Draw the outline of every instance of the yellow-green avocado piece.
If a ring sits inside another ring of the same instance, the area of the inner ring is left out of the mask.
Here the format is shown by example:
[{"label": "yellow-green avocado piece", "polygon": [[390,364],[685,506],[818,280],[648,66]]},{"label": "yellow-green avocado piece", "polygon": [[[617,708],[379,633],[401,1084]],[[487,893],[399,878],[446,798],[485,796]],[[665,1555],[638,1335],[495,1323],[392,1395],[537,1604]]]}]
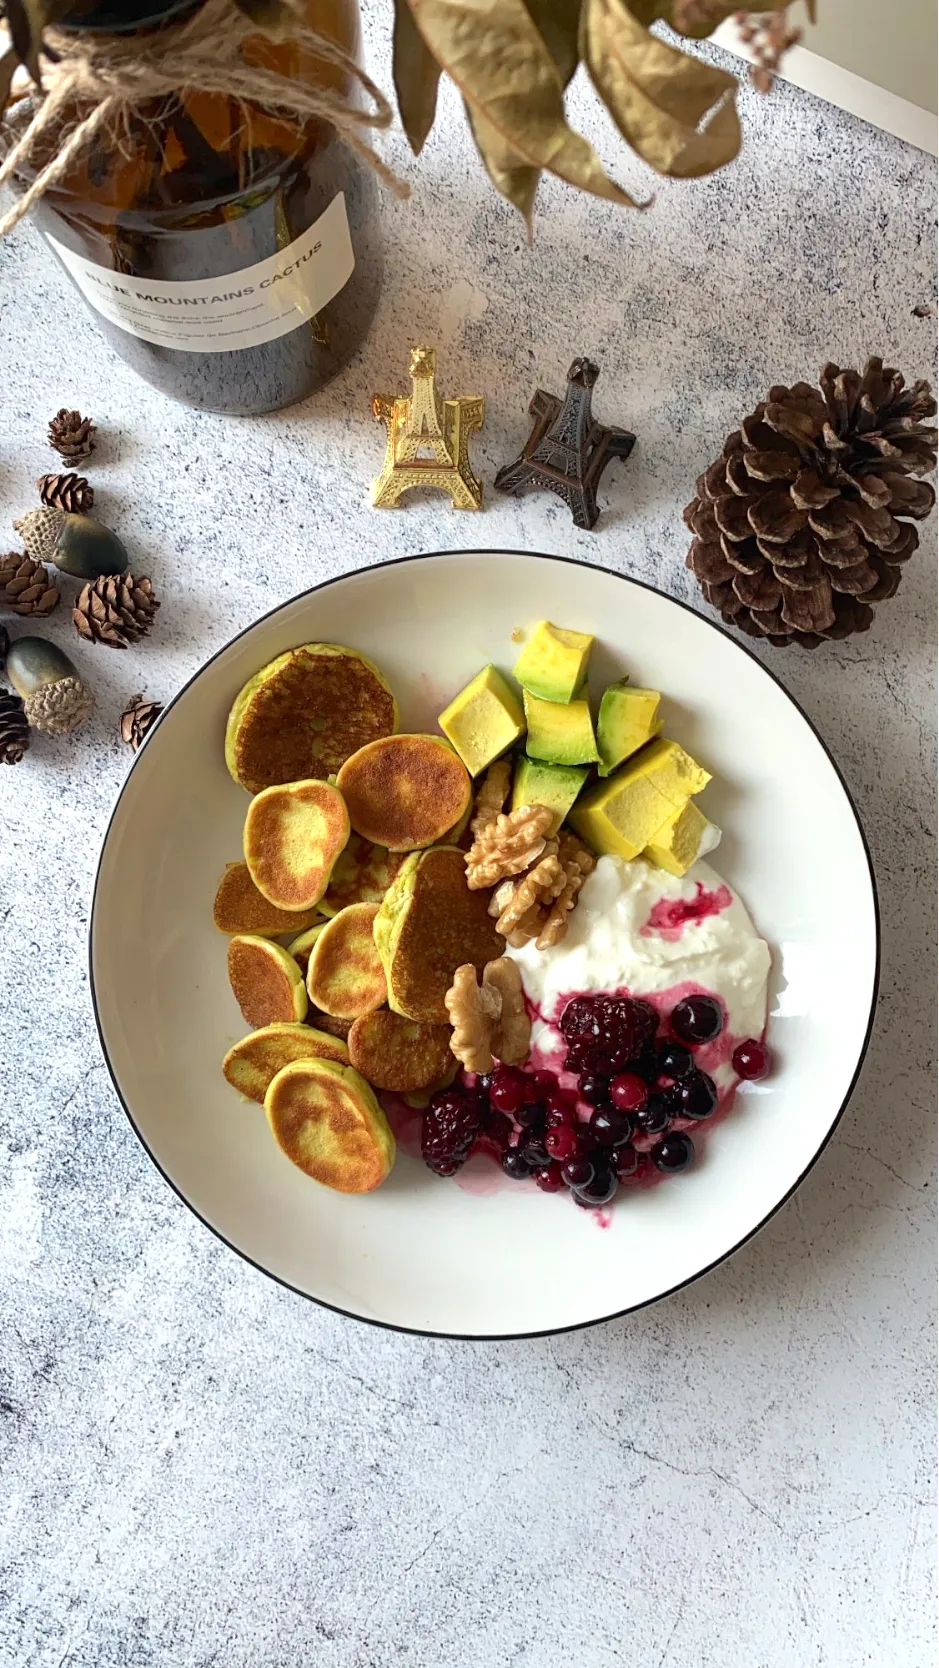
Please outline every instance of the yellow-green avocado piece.
[{"label": "yellow-green avocado piece", "polygon": [[514,666],[514,675],[523,688],[543,700],[564,703],[571,701],[585,680],[590,653],[594,639],[592,635],[557,627],[544,619],[537,624]]},{"label": "yellow-green avocado piece", "polygon": [[618,855],[629,862],[644,850],[675,811],[705,787],[711,776],[676,742],[660,738],[649,743],[608,778],[598,783],[580,799],[568,817],[572,825],[598,854]]},{"label": "yellow-green avocado piece", "polygon": [[516,761],[511,794],[510,811],[525,805],[539,805],[548,807],[553,812],[553,820],[546,834],[553,836],[567,816],[585,783],[589,773],[588,766],[562,766],[522,757]]},{"label": "yellow-green avocado piece", "polygon": [[497,668],[490,663],[482,669],[454,698],[438,717],[439,726],[471,774],[477,775],[509,748],[525,733],[525,720],[521,702]]},{"label": "yellow-green avocado piece", "polygon": [[526,690],[524,694],[524,708],[528,731],[526,751],[531,758],[566,766],[594,763],[598,757],[589,705],[587,699],[578,699],[563,703],[541,699]]},{"label": "yellow-green avocado piece", "polygon": [[712,826],[690,798],[680,809],[673,812],[644,849],[643,855],[657,866],[678,877],[684,876],[699,856],[705,832]]},{"label": "yellow-green avocado piece", "polygon": [[596,732],[600,776],[604,777],[656,735],[658,709],[661,697],[658,691],[629,685],[625,678],[607,688],[601,697]]}]

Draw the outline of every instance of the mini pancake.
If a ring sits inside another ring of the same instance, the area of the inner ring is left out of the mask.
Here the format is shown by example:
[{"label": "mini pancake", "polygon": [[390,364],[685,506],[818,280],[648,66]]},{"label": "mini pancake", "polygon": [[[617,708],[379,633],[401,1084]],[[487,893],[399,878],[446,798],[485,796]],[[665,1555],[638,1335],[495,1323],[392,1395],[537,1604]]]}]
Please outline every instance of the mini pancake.
[{"label": "mini pancake", "polygon": [[269,786],[309,778],[325,779],[336,772],[349,756],[364,745],[397,730],[398,710],[392,693],[378,669],[361,654],[339,645],[310,643],[283,654],[261,669],[241,690],[232,707],[226,727],[225,756],[230,775],[252,794]]},{"label": "mini pancake", "polygon": [[449,1018],[444,1000],[457,967],[469,962],[479,970],[504,952],[504,943],[488,913],[488,892],[470,891],[466,883],[464,854],[455,847],[438,847],[409,857],[379,908],[375,926],[375,938],[386,974],[389,1007],[408,1018],[443,1025]]},{"label": "mini pancake", "polygon": [[386,1008],[357,1019],[349,1034],[348,1045],[350,1062],[376,1089],[404,1094],[426,1089],[438,1083],[453,1059],[450,1049],[450,1026],[414,1022]]},{"label": "mini pancake", "polygon": [[289,1023],[275,1023],[252,1032],[227,1052],[222,1064],[223,1074],[232,1087],[250,1100],[263,1104],[268,1085],[282,1068],[296,1060],[324,1058],[343,1064],[349,1064],[349,1052],[344,1042],[304,1025]]},{"label": "mini pancake", "polygon": [[316,1029],[340,1040],[347,1040],[353,1023],[352,1019],[329,1015],[311,1005],[308,1009],[307,1022]]},{"label": "mini pancake", "polygon": [[264,897],[283,910],[310,910],[319,902],[327,887],[335,861],[348,840],[350,830],[348,814],[342,795],[331,785],[314,779],[270,787],[252,799],[245,821],[243,837],[244,856],[251,878]]},{"label": "mini pancake", "polygon": [[289,1160],[319,1183],[343,1193],[365,1193],[384,1182],[393,1165],[396,1150],[394,1137],[370,1085],[352,1067],[321,1059],[295,1062],[284,1067],[271,1081],[265,1097],[265,1109],[274,1138]]},{"label": "mini pancake", "polygon": [[315,943],[327,922],[321,921],[301,933],[287,945],[288,953],[294,958],[305,978],[310,956]]},{"label": "mini pancake", "polygon": [[373,902],[350,905],[328,922],[319,936],[310,957],[307,973],[307,990],[310,1000],[322,1011],[343,1019],[355,1019],[380,1007],[387,999],[386,981],[382,963],[374,938],[374,924],[379,906]]},{"label": "mini pancake", "polygon": [[337,785],[347,803],[352,828],[366,839],[399,852],[430,846],[461,820],[472,798],[472,779],[456,753],[439,737],[412,734],[389,736],[360,749],[346,761],[338,775]]},{"label": "mini pancake", "polygon": [[296,962],[280,945],[256,935],[236,935],[231,938],[228,947],[228,971],[231,987],[245,1021],[255,1029],[274,1023],[301,1022],[307,1011],[307,995],[302,974]]},{"label": "mini pancake", "polygon": [[296,912],[278,909],[258,890],[251,877],[244,861],[228,864],[218,886],[213,911],[214,924],[226,934],[250,934],[272,936],[309,928],[319,916],[318,908]]},{"label": "mini pancake", "polygon": [[324,914],[332,916],[353,903],[379,903],[403,863],[405,854],[389,852],[385,847],[376,845],[353,832],[334,866],[327,891],[324,895],[319,906]]}]

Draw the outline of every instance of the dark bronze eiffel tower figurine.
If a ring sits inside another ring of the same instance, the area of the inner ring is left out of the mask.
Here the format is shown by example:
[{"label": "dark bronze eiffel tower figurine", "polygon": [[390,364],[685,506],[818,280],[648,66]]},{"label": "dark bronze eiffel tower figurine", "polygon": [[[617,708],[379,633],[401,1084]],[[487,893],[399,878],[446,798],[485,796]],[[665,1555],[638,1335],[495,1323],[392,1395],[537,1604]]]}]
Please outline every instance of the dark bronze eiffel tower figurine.
[{"label": "dark bronze eiffel tower figurine", "polygon": [[528,408],[535,421],[521,456],[498,471],[495,487],[512,495],[529,485],[553,491],[569,506],[576,525],[589,530],[596,524],[599,512],[595,493],[603,470],[613,458],[627,459],[637,438],[623,429],[602,426],[594,420],[591,408],[592,391],[600,369],[586,358],[576,358],[569,369],[564,401],[541,389],[536,390]]}]

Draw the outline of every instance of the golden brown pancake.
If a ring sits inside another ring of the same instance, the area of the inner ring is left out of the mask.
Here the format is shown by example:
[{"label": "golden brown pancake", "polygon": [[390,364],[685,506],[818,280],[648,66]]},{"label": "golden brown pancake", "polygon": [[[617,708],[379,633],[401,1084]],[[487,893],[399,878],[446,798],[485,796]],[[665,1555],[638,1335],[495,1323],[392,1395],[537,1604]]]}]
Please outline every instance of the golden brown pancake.
[{"label": "golden brown pancake", "polygon": [[310,956],[318,937],[326,924],[325,920],[321,920],[291,940],[287,947],[289,953],[297,963],[305,978]]},{"label": "golden brown pancake", "polygon": [[355,903],[379,903],[404,861],[405,853],[392,853],[352,832],[332,871],[328,888],[319,906],[323,913],[330,916]]},{"label": "golden brown pancake", "polygon": [[245,1021],[255,1029],[271,1024],[302,1021],[307,1011],[307,996],[301,972],[293,958],[279,944],[255,935],[236,935],[230,939],[228,947],[228,970],[231,987]]},{"label": "golden brown pancake", "polygon": [[310,958],[307,973],[307,989],[310,1000],[322,1011],[341,1018],[354,1019],[381,1006],[387,999],[385,976],[380,956],[374,940],[374,923],[379,905],[374,903],[362,903],[349,906],[328,922],[317,940]]},{"label": "golden brown pancake", "polygon": [[286,1065],[296,1060],[322,1058],[349,1064],[349,1053],[345,1043],[308,1026],[294,1023],[275,1023],[252,1032],[227,1052],[222,1064],[223,1074],[231,1085],[248,1099],[263,1104],[267,1089],[274,1076]]},{"label": "golden brown pancake", "polygon": [[429,846],[444,835],[464,816],[472,796],[472,780],[458,755],[438,737],[411,734],[390,736],[361,748],[344,763],[336,782],[345,799],[352,827],[364,838],[398,852]]},{"label": "golden brown pancake", "polygon": [[294,1062],[281,1070],[270,1083],[265,1099],[265,1110],[276,1141],[291,1162],[321,1184],[345,1193],[361,1193],[374,1189],[387,1177],[395,1158],[395,1140],[371,1087],[353,1068],[324,1060]]},{"label": "golden brown pancake", "polygon": [[349,1034],[348,1045],[350,1062],[376,1089],[404,1094],[426,1089],[438,1083],[453,1061],[450,1046],[450,1026],[418,1023],[385,1008],[357,1019]]},{"label": "golden brown pancake", "polygon": [[316,906],[327,887],[334,864],[350,833],[348,814],[341,794],[331,785],[314,779],[273,786],[256,795],[248,808],[243,835],[244,857],[252,879],[265,898],[283,910],[309,910]]},{"label": "golden brown pancake", "polygon": [[469,963],[480,969],[504,952],[504,943],[488,913],[489,893],[469,890],[466,883],[464,854],[454,847],[436,847],[408,859],[389,891],[376,918],[375,936],[387,978],[389,1007],[411,1019],[446,1025],[449,1016],[443,1001],[457,967]]},{"label": "golden brown pancake", "polygon": [[345,759],[363,745],[396,730],[398,717],[395,699],[377,668],[361,654],[339,645],[307,644],[278,657],[258,672],[241,690],[229,714],[225,745],[226,762],[232,777],[253,794],[271,785],[309,778],[326,778],[336,773]]},{"label": "golden brown pancake", "polygon": [[228,864],[218,886],[213,911],[214,924],[223,932],[230,934],[250,934],[269,936],[290,932],[298,933],[312,926],[319,916],[318,908],[296,912],[279,909],[260,893],[251,878],[246,864],[242,862]]},{"label": "golden brown pancake", "polygon": [[329,1015],[311,1005],[308,1008],[307,1020],[309,1024],[318,1030],[341,1040],[347,1040],[353,1023],[352,1019]]}]

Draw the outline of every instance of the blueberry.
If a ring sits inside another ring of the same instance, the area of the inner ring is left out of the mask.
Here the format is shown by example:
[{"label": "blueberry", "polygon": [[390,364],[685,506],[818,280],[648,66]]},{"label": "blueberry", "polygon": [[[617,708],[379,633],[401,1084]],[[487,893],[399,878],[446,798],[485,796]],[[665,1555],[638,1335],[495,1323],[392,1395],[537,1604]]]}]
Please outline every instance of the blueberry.
[{"label": "blueberry", "polygon": [[572,1190],[575,1202],[584,1208],[599,1208],[608,1203],[616,1194],[619,1182],[615,1169],[606,1166],[597,1168],[591,1181]]},{"label": "blueberry", "polygon": [[664,1132],[675,1112],[668,1095],[663,1093],[652,1093],[645,1106],[633,1114],[636,1127],[644,1133],[652,1135]]},{"label": "blueberry", "polygon": [[651,1156],[656,1168],[665,1173],[676,1173],[685,1169],[692,1164],[695,1154],[694,1144],[687,1134],[680,1132],[670,1134],[652,1150]]},{"label": "blueberry", "polygon": [[580,1079],[579,1090],[581,1096],[589,1105],[599,1105],[609,1100],[609,1079],[595,1074],[587,1074]]},{"label": "blueberry", "polygon": [[564,1165],[562,1171],[562,1176],[566,1185],[572,1189],[582,1187],[589,1184],[594,1175],[594,1164],[587,1158],[577,1158]]},{"label": "blueberry", "polygon": [[693,1067],[693,1057],[690,1050],[680,1043],[666,1040],[660,1044],[656,1059],[657,1070],[661,1075],[673,1078],[683,1078]]},{"label": "blueberry", "polygon": [[599,1144],[605,1147],[614,1148],[624,1145],[629,1141],[634,1126],[630,1114],[616,1109],[612,1104],[607,1106],[599,1106],[593,1112],[589,1121],[589,1129]]},{"label": "blueberry", "polygon": [[530,1170],[545,1169],[551,1162],[551,1158],[542,1141],[529,1139],[523,1135],[517,1150],[524,1159]]},{"label": "blueberry", "polygon": [[718,1101],[718,1092],[712,1079],[706,1074],[699,1071],[692,1071],[676,1085],[672,1092],[678,1104],[678,1115],[699,1120],[709,1117],[716,1108]]},{"label": "blueberry", "polygon": [[723,1027],[723,1011],[720,1003],[713,997],[701,995],[685,999],[677,1004],[670,1017],[670,1025],[677,1036],[684,1041],[694,1043],[706,1042],[718,1036]]},{"label": "blueberry", "polygon": [[532,1168],[529,1164],[523,1152],[517,1148],[510,1148],[502,1157],[501,1161],[503,1170],[511,1179],[518,1180],[526,1179],[530,1176]]}]

